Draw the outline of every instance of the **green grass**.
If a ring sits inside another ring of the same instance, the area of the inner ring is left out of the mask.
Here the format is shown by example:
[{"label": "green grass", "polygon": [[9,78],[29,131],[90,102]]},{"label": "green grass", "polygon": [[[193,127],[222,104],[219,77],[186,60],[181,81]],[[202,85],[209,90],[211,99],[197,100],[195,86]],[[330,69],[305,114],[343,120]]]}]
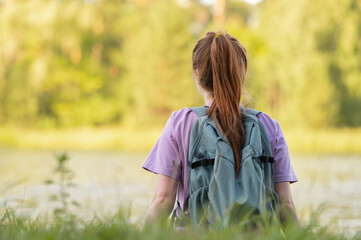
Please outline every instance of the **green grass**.
[{"label": "green grass", "polygon": [[[29,129],[5,128],[0,129],[0,147],[33,149],[52,150],[60,150],[64,149],[75,150],[116,150],[139,151],[149,151],[154,145],[162,131],[162,126],[151,128],[139,128],[139,129],[119,127],[111,127],[91,128],[87,127],[72,129],[33,130]],[[300,130],[295,129],[283,130],[291,153],[321,153],[360,154],[361,150],[360,142],[361,128],[354,129],[325,129],[316,131],[308,129]]]},{"label": "green grass", "polygon": [[162,128],[144,129],[136,129],[116,127],[107,127],[97,128],[81,127],[83,128],[69,129],[60,129],[42,130],[22,129],[10,128],[0,129],[0,147],[11,148],[33,149],[48,150],[61,150],[65,149],[72,150],[116,150],[139,151],[151,149],[162,132]]},{"label": "green grass", "polygon": [[288,131],[284,131],[285,136],[289,146],[290,152],[295,153],[302,153],[325,154],[323,153],[332,154],[361,154],[361,146],[360,142],[361,138],[361,128],[344,128],[342,129],[322,129],[318,130],[300,129],[293,129]]},{"label": "green grass", "polygon": [[[79,240],[83,239],[90,240],[110,239],[153,240],[163,239],[182,240],[204,240],[223,239],[227,240],[236,239],[265,239],[270,240],[277,239],[291,239],[298,240],[305,239],[326,240],[347,239],[342,233],[335,233],[324,227],[319,227],[314,222],[302,228],[291,226],[282,231],[276,226],[260,227],[256,229],[246,229],[240,225],[233,226],[224,230],[217,230],[194,229],[189,227],[182,231],[177,231],[169,227],[168,221],[160,221],[145,225],[143,229],[141,223],[131,223],[128,217],[124,212],[120,211],[113,215],[105,218],[95,217],[91,220],[85,221],[74,216],[51,219],[42,218],[32,219],[25,217],[18,216],[15,210],[8,208],[1,209],[0,230],[0,239],[22,240],[24,239],[28,240],[57,239],[61,240],[65,239],[69,240],[73,239]],[[352,239],[361,239],[359,235]]]}]

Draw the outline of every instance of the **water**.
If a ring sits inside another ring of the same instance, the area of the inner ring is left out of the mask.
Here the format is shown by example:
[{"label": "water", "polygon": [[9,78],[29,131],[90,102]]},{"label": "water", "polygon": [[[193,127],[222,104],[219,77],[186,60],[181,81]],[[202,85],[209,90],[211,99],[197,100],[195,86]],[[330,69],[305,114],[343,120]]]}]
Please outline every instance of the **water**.
[{"label": "water", "polygon": [[310,214],[323,205],[324,210],[320,216],[321,222],[325,225],[331,225],[340,231],[344,231],[351,235],[361,230],[361,156],[339,155],[323,155],[321,156],[294,156],[292,162],[293,166],[300,181],[292,186],[293,196],[297,207],[304,218],[309,218]]},{"label": "water", "polygon": [[[68,166],[77,174],[73,181],[78,185],[70,189],[71,197],[82,205],[72,209],[76,214],[89,219],[96,214],[105,216],[113,213],[120,208],[130,210],[131,219],[135,221],[143,218],[153,193],[155,182],[155,175],[147,172],[140,167],[148,153],[101,152],[78,152],[69,152],[71,159]],[[307,221],[313,212],[323,206],[324,210],[320,214],[321,223],[325,225],[332,225],[333,228],[351,235],[361,230],[361,156],[334,155],[310,156],[293,155],[292,163],[300,182],[291,185],[294,201],[298,211],[303,221]],[[44,180],[54,177],[53,171],[56,166],[55,152],[45,151],[28,151],[0,150],[0,207],[5,205],[15,207],[23,214],[33,217],[49,214],[60,203],[48,201],[50,196],[56,194],[59,189],[55,186],[44,185]]]}]

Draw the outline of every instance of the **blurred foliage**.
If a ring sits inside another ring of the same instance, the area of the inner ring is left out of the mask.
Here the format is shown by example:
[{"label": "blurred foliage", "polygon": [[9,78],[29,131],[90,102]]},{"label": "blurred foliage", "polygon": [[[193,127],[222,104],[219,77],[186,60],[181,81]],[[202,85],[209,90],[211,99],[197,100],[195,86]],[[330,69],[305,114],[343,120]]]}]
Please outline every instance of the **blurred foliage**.
[{"label": "blurred foliage", "polygon": [[[207,6],[196,0],[181,1],[157,0],[77,0],[69,1],[47,0],[2,0],[0,6],[0,124],[36,128],[118,125],[151,126],[155,123],[162,124],[171,112],[185,106],[202,105],[202,100],[195,89],[192,77],[191,60],[192,49],[196,42],[206,31],[213,30],[211,6]],[[253,98],[252,105],[268,113],[286,126],[302,126],[310,128],[328,127],[361,126],[361,40],[361,2],[356,0],[313,1],[309,0],[268,0],[254,6],[237,0],[228,0],[227,4],[225,30],[239,39],[248,49],[250,65],[247,90]]]},{"label": "blurred foliage", "polygon": [[359,40],[361,36],[361,2],[356,0],[338,0],[318,2],[307,0],[288,1],[282,0],[276,1],[265,1],[260,7],[257,32],[265,44],[265,52],[255,57],[254,64],[258,77],[256,89],[266,96],[257,98],[260,104],[267,109],[272,109],[287,125],[303,125],[315,128],[325,126],[353,126],[361,126],[361,88],[360,84],[361,72],[361,44]]},{"label": "blurred foliage", "polygon": [[[238,224],[221,230],[217,230],[205,228],[193,228],[189,226],[184,227],[180,230],[170,225],[166,218],[162,218],[156,221],[141,223],[130,218],[130,212],[123,208],[118,209],[114,209],[114,213],[107,214],[107,216],[96,216],[86,219],[76,215],[69,215],[66,219],[58,218],[52,219],[51,217],[42,215],[34,219],[26,215],[21,213],[21,208],[13,208],[6,206],[0,209],[0,239],[29,240],[47,240],[52,239],[83,240],[89,240],[138,239],[151,240],[164,239],[181,240],[185,239],[192,240],[210,240],[221,239],[230,240],[247,239],[270,240],[288,239],[289,240],[337,240],[360,239],[360,231],[352,234],[334,229],[330,226],[322,226],[317,219],[321,211],[316,211],[305,226],[301,227],[289,224],[281,230],[279,224],[255,225],[251,229],[245,224]],[[244,218],[242,223],[250,221]]]}]

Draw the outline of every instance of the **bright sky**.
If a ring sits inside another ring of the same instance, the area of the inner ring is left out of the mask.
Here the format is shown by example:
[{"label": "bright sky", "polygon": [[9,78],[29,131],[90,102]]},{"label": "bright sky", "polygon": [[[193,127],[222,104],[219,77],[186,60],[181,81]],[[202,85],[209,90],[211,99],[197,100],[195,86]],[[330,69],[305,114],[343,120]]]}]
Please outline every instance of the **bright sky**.
[{"label": "bright sky", "polygon": [[256,4],[262,1],[263,0],[243,0],[251,4]]},{"label": "bright sky", "polygon": [[[201,0],[202,3],[206,5],[211,5],[213,4],[215,0]],[[251,4],[256,4],[262,1],[263,0],[242,0]]]}]

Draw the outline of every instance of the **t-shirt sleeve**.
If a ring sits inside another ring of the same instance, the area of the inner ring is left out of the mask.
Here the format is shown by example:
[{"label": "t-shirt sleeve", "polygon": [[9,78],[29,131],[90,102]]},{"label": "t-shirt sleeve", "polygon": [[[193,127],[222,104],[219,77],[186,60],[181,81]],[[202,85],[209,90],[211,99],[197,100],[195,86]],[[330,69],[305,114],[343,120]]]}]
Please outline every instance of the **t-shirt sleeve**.
[{"label": "t-shirt sleeve", "polygon": [[181,171],[180,167],[181,165],[181,161],[180,157],[177,143],[173,135],[173,113],[168,120],[162,133],[160,137],[151,151],[147,158],[142,167],[147,170],[154,173],[164,175],[178,180],[180,179]]},{"label": "t-shirt sleeve", "polygon": [[271,118],[267,114],[261,113],[258,117],[264,126],[266,130],[270,143],[274,160],[275,182],[297,182],[298,180],[291,164],[288,146],[286,140],[282,131],[277,121]]}]

